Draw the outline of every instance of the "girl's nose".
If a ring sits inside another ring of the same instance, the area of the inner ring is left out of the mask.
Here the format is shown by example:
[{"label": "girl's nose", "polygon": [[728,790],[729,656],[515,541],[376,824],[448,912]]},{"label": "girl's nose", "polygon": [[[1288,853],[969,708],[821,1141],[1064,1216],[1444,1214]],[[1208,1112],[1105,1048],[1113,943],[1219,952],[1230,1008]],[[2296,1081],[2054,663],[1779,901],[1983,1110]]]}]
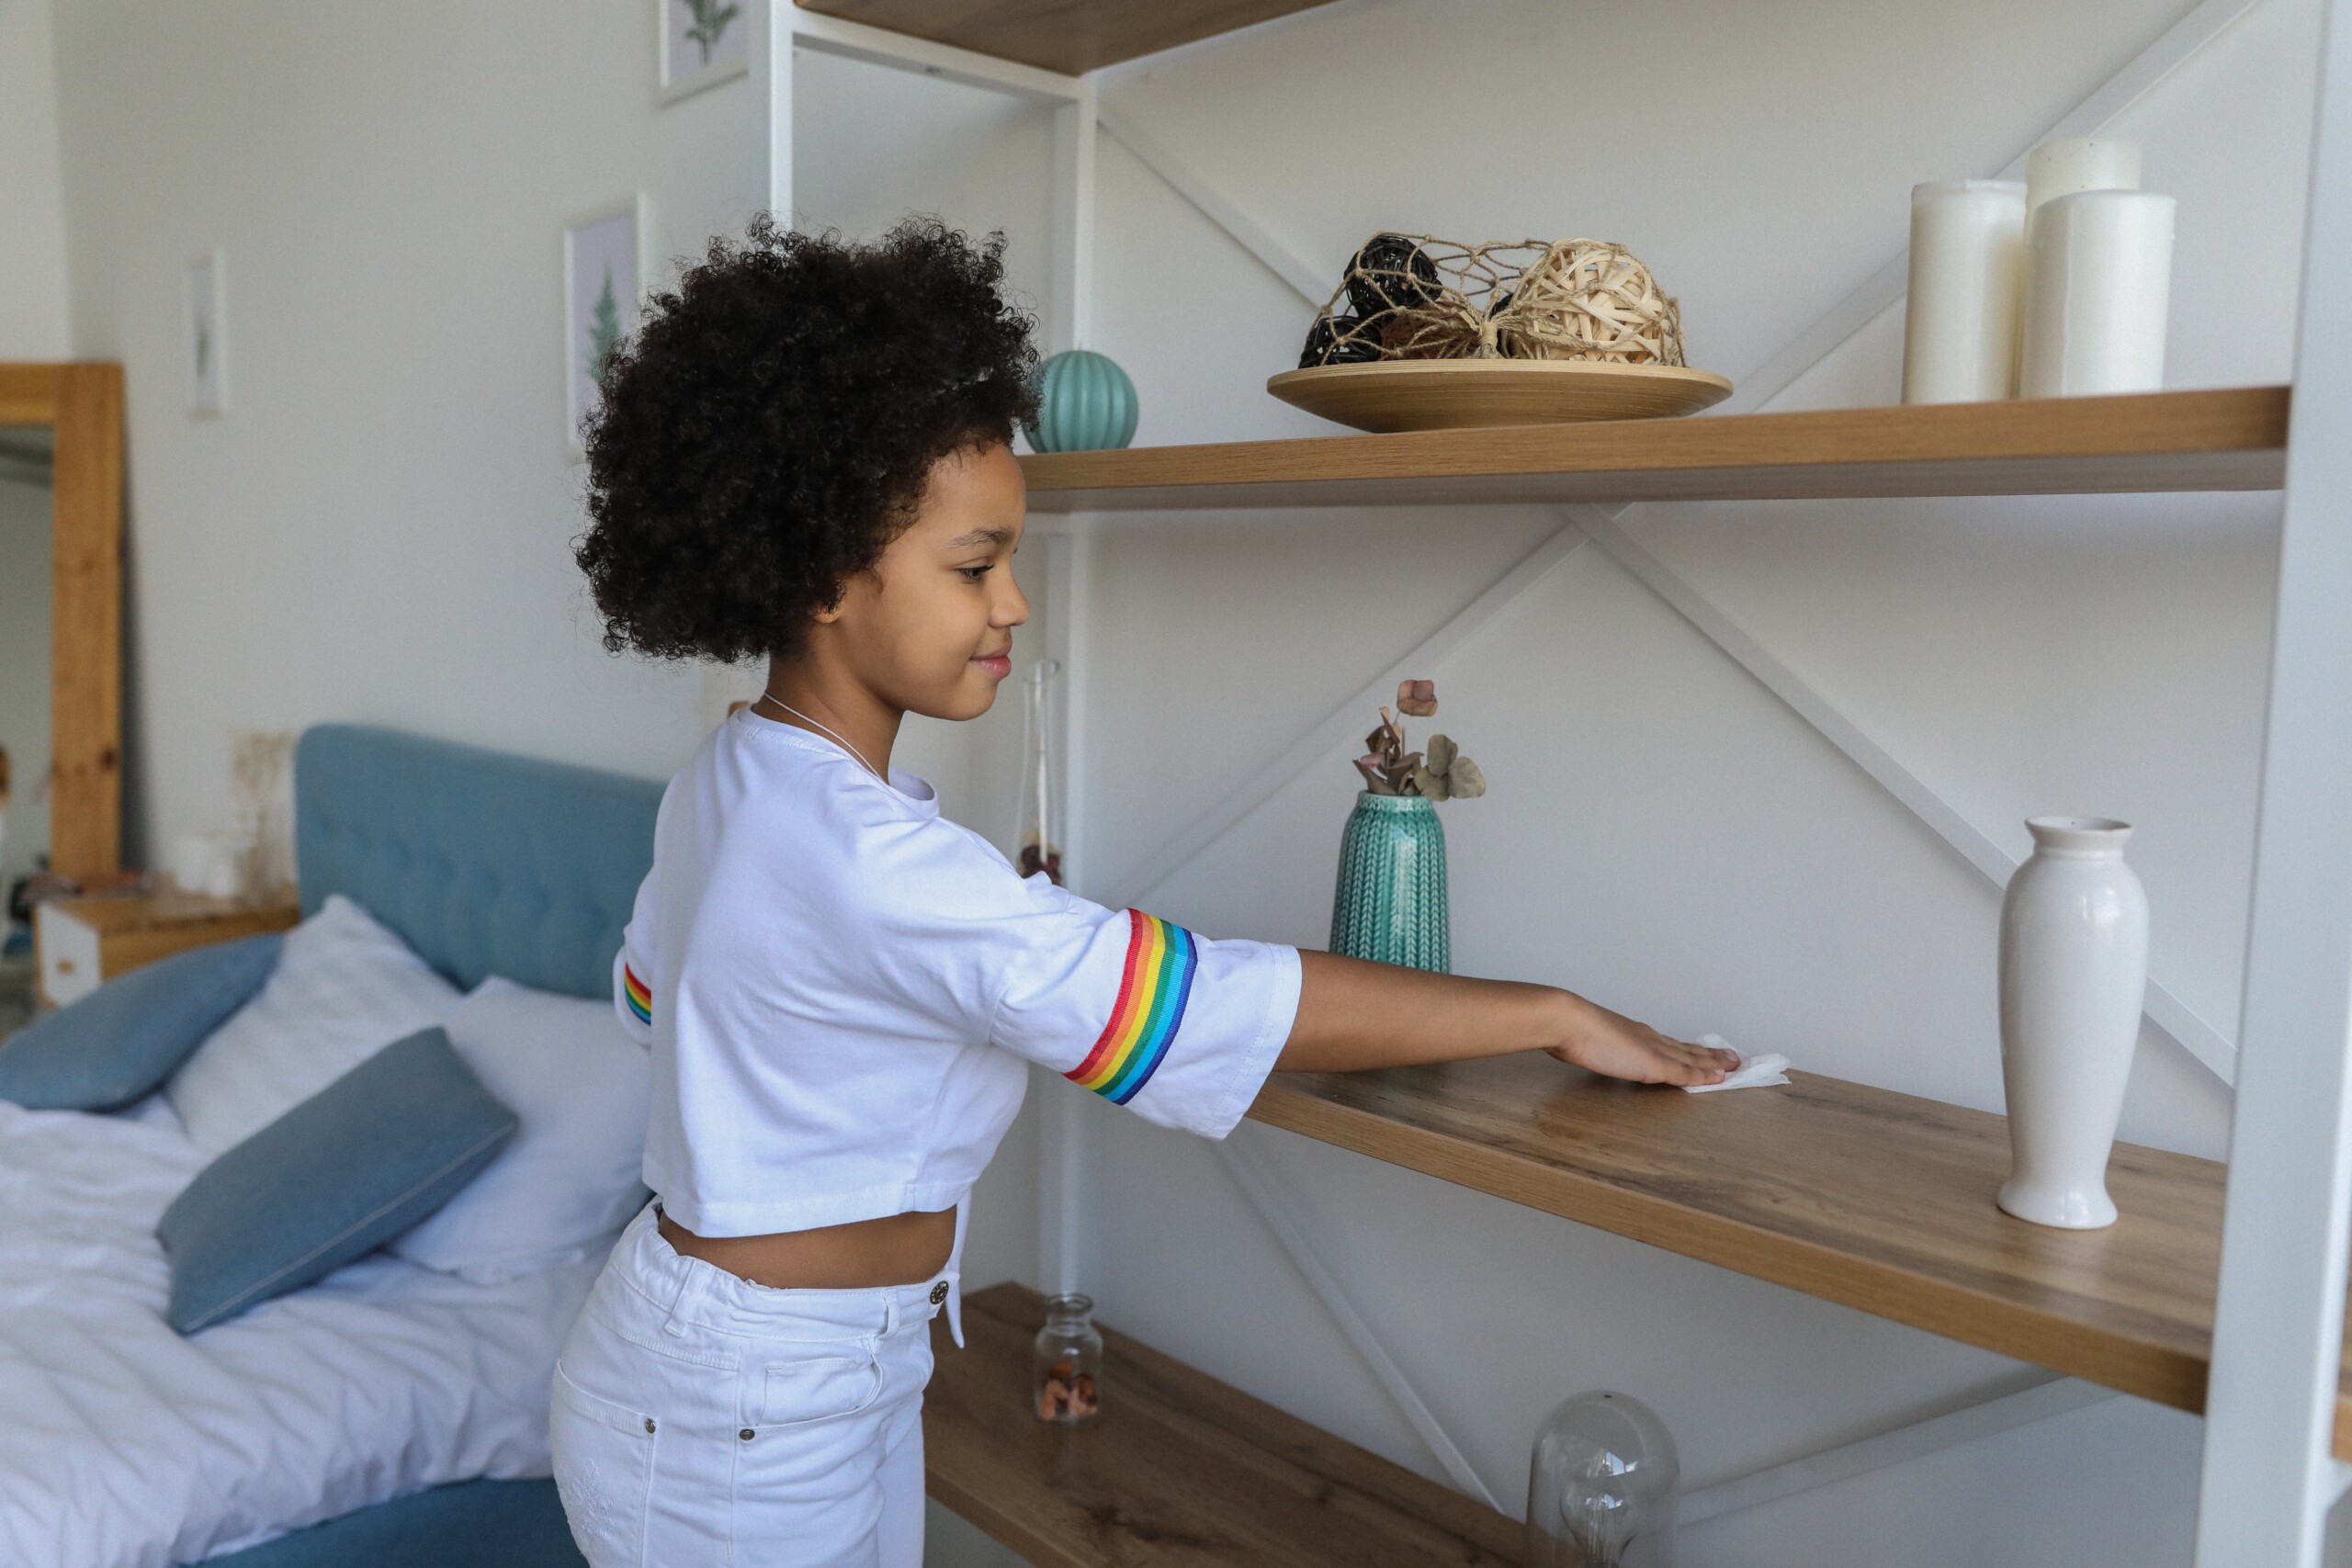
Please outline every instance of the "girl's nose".
[{"label": "girl's nose", "polygon": [[1016,582],[1012,582],[1008,575],[1009,592],[999,601],[991,624],[1007,628],[1025,624],[1031,614],[1029,603]]}]

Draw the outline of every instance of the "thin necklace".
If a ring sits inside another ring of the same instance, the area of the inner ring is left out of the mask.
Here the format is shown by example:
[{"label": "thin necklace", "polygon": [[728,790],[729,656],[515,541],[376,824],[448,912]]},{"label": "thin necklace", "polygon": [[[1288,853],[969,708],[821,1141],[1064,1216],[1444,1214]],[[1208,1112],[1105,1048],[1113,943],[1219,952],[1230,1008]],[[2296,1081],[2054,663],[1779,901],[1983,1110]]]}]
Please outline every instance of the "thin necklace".
[{"label": "thin necklace", "polygon": [[873,775],[888,784],[887,778],[880,770],[876,769],[855,746],[829,727],[785,703],[764,689],[760,697],[833,739],[842,746]]}]

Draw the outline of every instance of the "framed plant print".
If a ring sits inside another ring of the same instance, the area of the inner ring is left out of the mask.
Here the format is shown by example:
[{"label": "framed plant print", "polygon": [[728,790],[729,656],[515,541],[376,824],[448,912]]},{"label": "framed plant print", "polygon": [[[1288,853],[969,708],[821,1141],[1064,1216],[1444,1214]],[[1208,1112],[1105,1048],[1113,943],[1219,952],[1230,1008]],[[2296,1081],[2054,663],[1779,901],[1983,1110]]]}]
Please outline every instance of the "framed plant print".
[{"label": "framed plant print", "polygon": [[582,451],[582,423],[601,406],[600,378],[607,358],[637,330],[641,292],[648,271],[645,248],[650,227],[642,194],[574,218],[563,230],[563,280],[567,428],[573,452]]},{"label": "framed plant print", "polygon": [[750,7],[764,0],[656,0],[659,22],[658,96],[661,103],[671,103],[747,72],[752,52]]}]

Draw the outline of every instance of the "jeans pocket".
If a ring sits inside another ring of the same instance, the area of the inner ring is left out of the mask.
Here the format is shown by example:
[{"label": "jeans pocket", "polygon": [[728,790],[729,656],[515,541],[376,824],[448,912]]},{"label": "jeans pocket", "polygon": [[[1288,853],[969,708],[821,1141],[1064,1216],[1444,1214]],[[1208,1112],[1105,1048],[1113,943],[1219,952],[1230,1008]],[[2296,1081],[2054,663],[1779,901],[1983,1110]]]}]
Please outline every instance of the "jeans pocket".
[{"label": "jeans pocket", "polygon": [[873,1344],[852,1341],[793,1346],[788,1359],[752,1364],[745,1416],[758,1419],[739,1432],[730,1515],[734,1542],[789,1542],[792,1568],[875,1568],[871,1554],[884,1504],[878,1467],[884,1425],[890,1419],[889,1382]]},{"label": "jeans pocket", "polygon": [[579,1388],[559,1363],[554,1375],[550,1416],[550,1440],[554,1478],[577,1545],[594,1568],[640,1568],[644,1561],[648,1509],[659,1431],[654,1418]]},{"label": "jeans pocket", "polygon": [[762,1427],[789,1427],[855,1415],[871,1406],[881,1393],[883,1377],[874,1346],[827,1347],[816,1353],[766,1365],[758,1425]]}]

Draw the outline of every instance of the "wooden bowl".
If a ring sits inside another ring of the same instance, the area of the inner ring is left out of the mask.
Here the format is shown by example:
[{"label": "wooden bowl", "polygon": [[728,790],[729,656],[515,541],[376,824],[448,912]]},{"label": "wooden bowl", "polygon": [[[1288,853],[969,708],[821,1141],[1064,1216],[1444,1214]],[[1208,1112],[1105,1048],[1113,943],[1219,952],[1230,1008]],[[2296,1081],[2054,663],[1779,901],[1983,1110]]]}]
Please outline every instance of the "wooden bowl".
[{"label": "wooden bowl", "polygon": [[1713,405],[1729,395],[1734,385],[1722,376],[1686,367],[1565,360],[1455,359],[1392,361],[1314,367],[1280,373],[1267,382],[1268,392],[1312,413],[1358,429],[1376,433],[1648,418],[1686,414]]}]

